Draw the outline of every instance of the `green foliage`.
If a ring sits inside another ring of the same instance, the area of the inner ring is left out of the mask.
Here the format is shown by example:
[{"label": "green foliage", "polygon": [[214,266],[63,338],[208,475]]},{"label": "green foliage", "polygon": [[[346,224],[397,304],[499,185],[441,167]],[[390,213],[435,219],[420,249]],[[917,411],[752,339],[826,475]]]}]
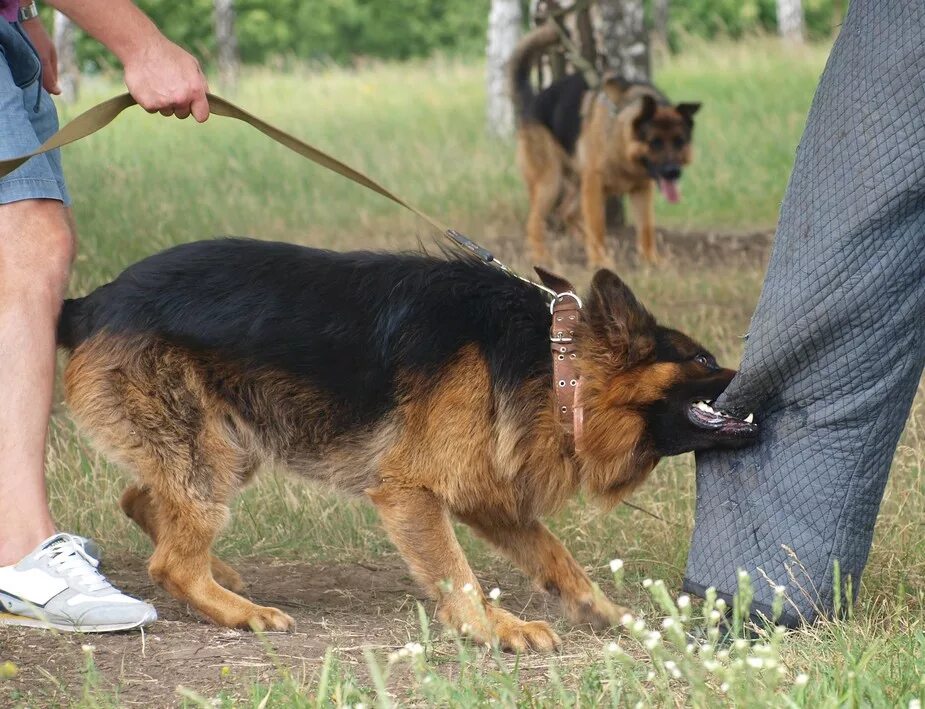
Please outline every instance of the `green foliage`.
[{"label": "green foliage", "polygon": [[[253,65],[290,60],[347,63],[363,57],[400,60],[437,54],[475,56],[483,52],[490,0],[458,1],[450,0],[334,0],[236,0],[237,33],[242,60]],[[775,0],[675,0],[670,4],[669,33],[673,49],[683,49],[691,37],[710,38],[725,36],[736,38],[755,33],[773,33],[776,28]],[[211,0],[136,0],[141,8],[148,13],[170,38],[193,51],[208,64],[215,55]],[[809,37],[819,40],[833,35],[840,20],[839,10],[847,0],[802,0]],[[93,39],[82,37],[77,51],[81,62],[86,68],[111,66],[114,60]]]},{"label": "green foliage", "polygon": [[[692,35],[707,38],[725,35],[736,39],[745,35],[763,32],[772,33],[776,31],[776,0],[685,0],[681,2],[677,0],[670,3],[669,30],[673,47],[682,46],[685,36]],[[832,36],[841,20],[839,12],[847,3],[836,0],[802,0],[807,32],[811,39],[820,39]]]}]

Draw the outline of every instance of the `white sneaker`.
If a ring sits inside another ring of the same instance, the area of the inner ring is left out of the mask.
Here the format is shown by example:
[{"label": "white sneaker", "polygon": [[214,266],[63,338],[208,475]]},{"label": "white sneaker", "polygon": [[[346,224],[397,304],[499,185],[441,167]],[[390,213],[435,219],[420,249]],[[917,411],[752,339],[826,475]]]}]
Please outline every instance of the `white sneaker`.
[{"label": "white sneaker", "polygon": [[0,567],[0,624],[28,626],[80,632],[111,632],[148,626],[157,619],[156,611],[151,605],[121,593],[97,570],[98,562],[87,554],[81,541],[69,534],[59,533],[46,540],[34,551],[14,566]]}]

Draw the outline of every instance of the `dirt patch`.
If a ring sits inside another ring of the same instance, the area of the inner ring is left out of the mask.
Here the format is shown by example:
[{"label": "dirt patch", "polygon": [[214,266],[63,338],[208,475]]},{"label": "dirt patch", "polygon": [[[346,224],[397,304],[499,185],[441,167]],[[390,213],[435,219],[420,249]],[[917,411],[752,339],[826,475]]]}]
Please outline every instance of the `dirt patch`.
[{"label": "dirt patch", "polygon": [[[106,571],[117,586],[156,605],[161,618],[148,632],[95,635],[59,634],[33,629],[0,627],[0,662],[11,661],[20,669],[15,679],[0,682],[0,706],[14,705],[45,706],[69,703],[80,696],[87,682],[85,645],[90,645],[98,674],[97,691],[109,693],[125,706],[174,706],[183,700],[176,687],[186,687],[208,698],[223,692],[232,697],[247,697],[254,682],[271,682],[285,671],[308,682],[321,665],[328,647],[334,647],[340,662],[361,677],[366,675],[364,648],[384,655],[419,637],[416,602],[424,599],[398,556],[385,558],[374,564],[318,565],[250,561],[236,565],[248,583],[246,595],[258,603],[278,606],[297,619],[296,633],[270,633],[260,638],[249,632],[231,630],[211,625],[149,581],[144,558],[118,555],[106,561]],[[602,641],[581,630],[570,631],[560,620],[555,606],[545,595],[534,592],[527,581],[514,572],[504,570],[481,578],[486,588],[498,584],[507,590],[502,605],[531,619],[545,619],[553,623],[566,640],[565,654],[599,650]],[[520,661],[525,671],[545,672],[547,660],[539,655]],[[440,641],[448,657],[455,654],[453,642]],[[434,604],[425,601],[425,608],[432,613]]]}]

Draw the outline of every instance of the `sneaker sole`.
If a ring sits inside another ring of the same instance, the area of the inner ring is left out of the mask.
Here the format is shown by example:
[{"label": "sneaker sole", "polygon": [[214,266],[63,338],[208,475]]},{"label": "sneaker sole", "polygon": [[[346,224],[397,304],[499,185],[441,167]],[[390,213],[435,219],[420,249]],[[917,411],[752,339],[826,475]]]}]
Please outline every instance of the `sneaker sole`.
[{"label": "sneaker sole", "polygon": [[60,623],[7,613],[0,612],[0,625],[15,626],[45,629],[52,629],[64,632],[87,633],[103,633],[124,631],[146,627],[156,621],[156,617],[148,618],[130,623],[99,625],[87,625],[77,626],[73,624]]}]

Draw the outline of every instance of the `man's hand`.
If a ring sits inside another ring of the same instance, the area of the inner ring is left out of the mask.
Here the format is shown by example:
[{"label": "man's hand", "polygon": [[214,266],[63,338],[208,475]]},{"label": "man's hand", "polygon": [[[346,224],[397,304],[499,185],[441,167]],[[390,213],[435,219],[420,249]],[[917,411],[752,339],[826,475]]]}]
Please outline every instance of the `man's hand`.
[{"label": "man's hand", "polygon": [[56,49],[53,43],[40,19],[36,17],[26,21],[22,25],[26,31],[38,54],[42,66],[43,86],[48,93],[56,95],[62,93],[58,82],[58,66]]},{"label": "man's hand", "polygon": [[152,113],[157,111],[166,116],[174,115],[182,120],[192,114],[199,123],[204,122],[209,117],[209,106],[205,95],[208,90],[207,83],[197,60],[182,48],[158,34],[124,59],[124,79],[129,92],[144,109]]}]

